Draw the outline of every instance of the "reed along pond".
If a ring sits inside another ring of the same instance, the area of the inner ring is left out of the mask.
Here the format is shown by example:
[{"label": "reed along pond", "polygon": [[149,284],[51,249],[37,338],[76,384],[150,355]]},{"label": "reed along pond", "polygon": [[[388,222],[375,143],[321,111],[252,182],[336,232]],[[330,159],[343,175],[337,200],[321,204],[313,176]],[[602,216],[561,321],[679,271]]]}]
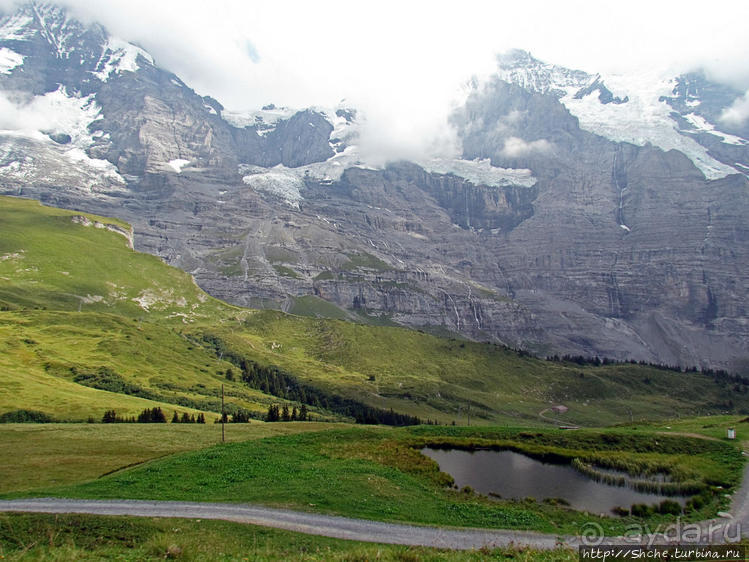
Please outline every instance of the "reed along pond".
[{"label": "reed along pond", "polygon": [[668,496],[637,491],[631,488],[600,483],[579,472],[568,464],[555,464],[542,462],[522,454],[511,451],[438,449],[424,448],[421,452],[438,463],[441,471],[450,474],[459,488],[469,486],[481,494],[494,494],[506,499],[522,499],[531,497],[539,501],[554,498],[563,498],[575,510],[599,514],[611,514],[613,508],[618,507],[630,508],[634,503],[652,505],[668,499],[684,505],[687,498],[680,496]]}]

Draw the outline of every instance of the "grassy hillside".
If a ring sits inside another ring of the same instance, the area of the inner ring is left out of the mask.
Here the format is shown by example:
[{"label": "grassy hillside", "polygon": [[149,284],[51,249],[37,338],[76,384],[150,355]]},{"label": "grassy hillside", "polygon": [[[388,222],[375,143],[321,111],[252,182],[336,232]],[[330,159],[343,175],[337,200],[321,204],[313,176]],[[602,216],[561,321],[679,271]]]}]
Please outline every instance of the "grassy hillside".
[{"label": "grassy hillside", "polygon": [[498,346],[439,337],[401,328],[368,326],[340,321],[295,317],[272,311],[263,311],[245,318],[240,327],[185,328],[186,333],[208,332],[219,338],[238,355],[249,357],[263,364],[278,366],[332,392],[358,398],[376,406],[398,410],[448,423],[466,424],[470,415],[472,423],[482,424],[503,422],[544,423],[538,414],[554,405],[562,404],[570,408],[566,414],[545,413],[546,417],[589,426],[599,426],[633,420],[714,414],[748,408],[747,394],[733,391],[733,384],[715,380],[699,373],[684,373],[631,364],[593,366],[541,360]]},{"label": "grassy hillside", "polygon": [[127,237],[106,227],[129,233],[130,226],[114,219],[42,206],[36,201],[2,197],[0,204],[0,308],[8,310],[22,309],[44,309],[110,313],[135,318],[157,318],[191,321],[201,318],[212,318],[220,311],[229,310],[229,306],[209,297],[196,286],[189,275],[174,268],[166,267],[158,258],[130,250]]},{"label": "grassy hillside", "polygon": [[0,367],[4,381],[0,388],[0,412],[18,409],[41,410],[60,420],[85,420],[91,415],[98,421],[106,410],[114,408],[119,414],[130,416],[157,405],[168,412],[220,411],[220,391],[223,383],[230,408],[239,407],[261,413],[273,399],[244,385],[226,380],[224,373],[232,365],[219,360],[187,341],[170,327],[151,322],[142,322],[116,315],[87,312],[15,311],[0,313]]},{"label": "grassy hillside", "polygon": [[[128,416],[157,405],[170,412],[219,411],[220,385],[224,384],[229,412],[241,408],[260,416],[271,403],[286,400],[289,380],[323,393],[312,411],[330,417],[325,408],[337,395],[375,407],[446,422],[485,424],[512,421],[535,425],[567,423],[595,426],[635,420],[749,411],[747,387],[693,373],[680,373],[633,365],[584,366],[539,360],[496,346],[438,337],[404,329],[241,309],[211,298],[196,286],[189,275],[128,247],[129,226],[112,219],[45,207],[33,201],[4,197],[0,199],[0,333],[0,414],[18,409],[39,410],[60,420],[98,419],[109,408]],[[285,373],[281,388],[252,387],[241,380],[243,362]],[[303,297],[295,310],[311,314],[321,303]],[[540,413],[559,403],[569,407],[567,414]]]},{"label": "grassy hillside", "polygon": [[34,201],[5,197],[0,198],[0,368],[4,382],[0,388],[0,413],[22,409],[42,411],[58,420],[85,420],[91,415],[98,421],[107,409],[115,409],[119,415],[134,416],[146,408],[158,406],[168,412],[220,411],[220,387],[224,383],[230,411],[240,407],[261,414],[273,398],[226,379],[225,372],[231,366],[190,343],[174,328],[186,323],[227,318],[243,312],[210,297],[197,287],[190,276],[164,264],[157,258],[131,250],[122,232],[129,233],[130,226],[112,219],[46,207]]}]

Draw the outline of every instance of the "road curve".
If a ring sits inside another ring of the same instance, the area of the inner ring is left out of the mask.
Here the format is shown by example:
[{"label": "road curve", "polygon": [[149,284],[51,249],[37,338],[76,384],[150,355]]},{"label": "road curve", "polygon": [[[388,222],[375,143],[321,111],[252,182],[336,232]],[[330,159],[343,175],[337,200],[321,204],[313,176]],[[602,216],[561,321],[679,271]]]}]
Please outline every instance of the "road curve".
[{"label": "road curve", "polygon": [[[462,550],[511,546],[525,546],[545,550],[564,546],[573,548],[601,540],[606,544],[661,544],[690,542],[704,544],[734,542],[741,536],[749,536],[749,463],[744,470],[742,485],[732,497],[731,516],[694,524],[676,524],[667,529],[646,529],[642,536],[634,537],[601,537],[594,524],[587,524],[582,530],[582,537],[553,535],[530,531],[445,528],[381,522],[243,504],[132,500],[84,500],[55,498],[0,500],[0,512],[80,513],[87,514],[225,520],[347,540]],[[695,536],[694,531],[699,526],[699,536]]]},{"label": "road curve", "polygon": [[41,499],[0,500],[0,512],[78,513],[83,514],[186,518],[195,519],[217,519],[276,528],[291,531],[357,541],[431,547],[460,550],[498,547],[511,545],[532,547],[542,549],[551,549],[566,543],[553,535],[527,531],[475,529],[450,529],[381,522],[302,512],[243,504],[128,500],[84,500],[45,498]]}]

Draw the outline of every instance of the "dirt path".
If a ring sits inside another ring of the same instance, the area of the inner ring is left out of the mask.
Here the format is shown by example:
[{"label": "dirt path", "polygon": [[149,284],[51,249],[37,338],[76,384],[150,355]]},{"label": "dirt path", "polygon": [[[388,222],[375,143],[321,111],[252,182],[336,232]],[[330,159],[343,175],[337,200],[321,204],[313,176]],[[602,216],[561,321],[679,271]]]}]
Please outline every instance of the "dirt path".
[{"label": "dirt path", "polygon": [[560,419],[547,416],[546,413],[552,411],[552,408],[546,408],[538,413],[539,417],[544,420],[566,428],[575,429],[580,429],[581,426],[560,420]]},{"label": "dirt path", "polygon": [[371,521],[249,505],[184,502],[118,500],[78,500],[45,498],[37,499],[0,501],[0,511],[17,512],[70,513],[201,519],[218,519],[264,526],[304,533],[358,541],[433,547],[451,549],[473,549],[511,545],[527,545],[542,549],[551,549],[561,544],[554,535],[524,531],[469,529],[450,529]]},{"label": "dirt path", "polygon": [[697,433],[687,432],[663,431],[658,431],[657,434],[662,435],[678,436],[687,437],[705,440],[713,441],[717,441],[724,442],[724,440],[718,438],[705,435]]}]

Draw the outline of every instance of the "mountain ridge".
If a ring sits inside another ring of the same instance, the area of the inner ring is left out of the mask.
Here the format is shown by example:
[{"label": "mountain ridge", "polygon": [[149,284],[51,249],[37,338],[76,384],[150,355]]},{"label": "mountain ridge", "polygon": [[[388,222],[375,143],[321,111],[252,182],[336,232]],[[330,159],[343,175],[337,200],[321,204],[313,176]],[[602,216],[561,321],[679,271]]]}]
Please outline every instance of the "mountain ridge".
[{"label": "mountain ridge", "polygon": [[[543,64],[526,53],[525,74],[537,67],[567,84],[565,91],[548,80],[540,91],[502,79],[502,72],[473,88],[451,119],[463,146],[461,159],[371,166],[357,149],[360,117],[347,107],[291,112],[270,107],[246,116],[225,114],[220,102],[196,94],[176,76],[135,55],[136,69],[109,72],[106,82],[96,77],[102,55],[116,56],[104,34],[87,47],[99,57],[90,70],[74,73],[39,29],[21,32],[10,15],[0,26],[0,48],[24,57],[23,63],[0,75],[0,90],[27,95],[29,115],[47,115],[49,107],[67,106],[72,117],[49,131],[43,118],[38,129],[0,131],[0,179],[3,193],[37,197],[50,204],[121,217],[135,226],[135,245],[187,271],[211,294],[237,304],[290,310],[299,299],[320,297],[351,313],[414,327],[428,326],[529,349],[541,355],[565,353],[743,370],[749,367],[746,265],[749,239],[745,226],[749,157],[745,128],[724,125],[718,118],[738,93],[696,75],[682,76],[664,96],[662,87],[629,90],[626,82]],[[630,115],[636,107],[655,111],[656,120],[644,128],[601,129],[608,115]]]}]

